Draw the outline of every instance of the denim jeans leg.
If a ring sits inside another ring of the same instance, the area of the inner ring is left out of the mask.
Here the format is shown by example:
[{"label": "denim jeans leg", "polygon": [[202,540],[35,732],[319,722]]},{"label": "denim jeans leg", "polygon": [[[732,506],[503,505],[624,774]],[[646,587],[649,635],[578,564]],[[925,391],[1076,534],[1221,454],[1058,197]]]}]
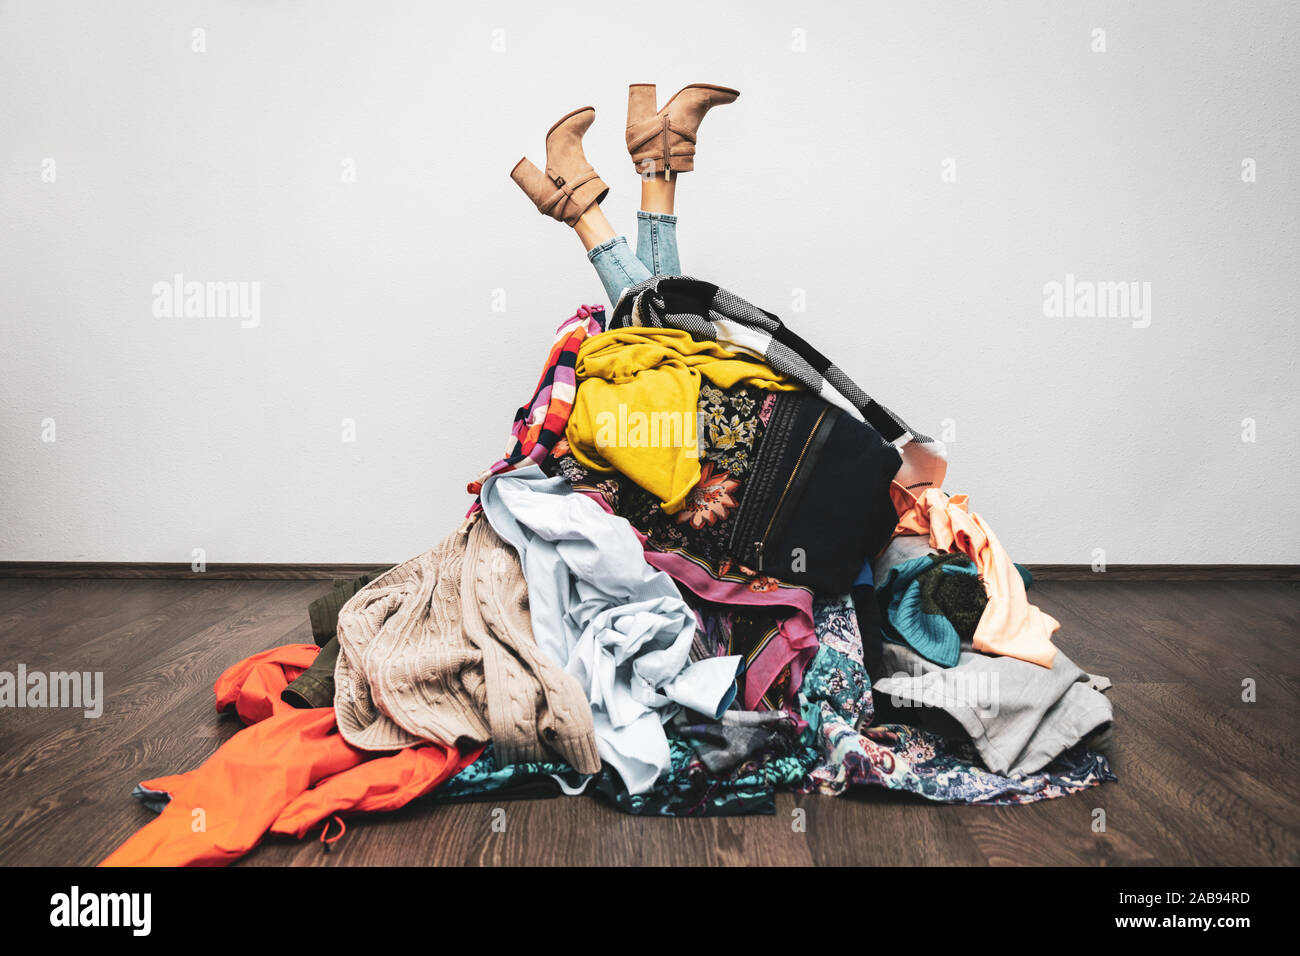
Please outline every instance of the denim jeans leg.
[{"label": "denim jeans leg", "polygon": [[671,214],[653,213],[638,209],[637,216],[638,228],[637,257],[653,275],[681,275],[676,233],[677,216]]},{"label": "denim jeans leg", "polygon": [[600,279],[612,306],[620,299],[624,289],[650,278],[651,274],[638,258],[633,255],[625,237],[617,236],[594,247],[588,251],[588,256]]}]

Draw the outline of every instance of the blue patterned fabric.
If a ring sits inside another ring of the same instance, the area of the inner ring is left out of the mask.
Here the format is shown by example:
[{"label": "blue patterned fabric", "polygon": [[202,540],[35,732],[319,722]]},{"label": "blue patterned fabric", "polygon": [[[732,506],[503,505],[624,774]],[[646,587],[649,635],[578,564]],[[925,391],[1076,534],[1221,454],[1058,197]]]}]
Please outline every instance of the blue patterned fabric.
[{"label": "blue patterned fabric", "polygon": [[759,755],[725,776],[711,775],[689,743],[668,726],[671,770],[646,793],[631,795],[608,766],[588,780],[560,762],[497,767],[490,747],[479,760],[433,793],[434,801],[507,799],[582,789],[625,813],[644,816],[727,816],[774,813],[776,789],[839,795],[854,786],[878,786],[948,803],[999,805],[1028,803],[1067,795],[1116,779],[1105,757],[1078,746],[1060,755],[1043,772],[1018,779],[985,770],[970,741],[956,740],[900,724],[871,725],[874,713],[870,680],[862,661],[862,638],[853,601],[847,596],[815,601],[814,620],[821,647],[804,676],[798,696],[803,720],[808,723],[795,754]]}]

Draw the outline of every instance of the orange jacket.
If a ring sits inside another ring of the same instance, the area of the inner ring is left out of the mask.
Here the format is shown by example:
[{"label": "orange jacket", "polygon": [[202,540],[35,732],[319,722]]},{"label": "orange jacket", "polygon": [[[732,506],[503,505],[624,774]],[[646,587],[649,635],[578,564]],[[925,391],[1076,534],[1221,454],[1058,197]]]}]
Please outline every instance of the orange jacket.
[{"label": "orange jacket", "polygon": [[298,643],[262,652],[231,666],[215,684],[218,711],[232,707],[249,726],[234,735],[196,771],[144,781],[141,788],[168,793],[170,799],[163,811],[100,864],[104,866],[224,865],[247,853],[268,832],[301,836],[335,813],[394,810],[425,794],[478,759],[482,748],[463,754],[453,746],[435,742],[385,755],[351,748],[337,732],[333,707],[298,710],[280,700],[280,692],[312,662],[319,648]]}]

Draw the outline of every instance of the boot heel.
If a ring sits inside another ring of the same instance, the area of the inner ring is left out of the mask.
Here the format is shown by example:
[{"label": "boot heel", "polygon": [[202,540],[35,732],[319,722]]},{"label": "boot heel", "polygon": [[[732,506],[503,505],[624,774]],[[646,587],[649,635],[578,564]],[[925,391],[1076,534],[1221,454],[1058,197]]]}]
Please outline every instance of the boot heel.
[{"label": "boot heel", "polygon": [[629,89],[627,119],[627,126],[631,127],[637,123],[653,118],[657,111],[656,84],[630,84]]},{"label": "boot heel", "polygon": [[526,157],[522,157],[510,173],[510,178],[519,185],[528,197],[538,204],[542,199],[549,198],[555,187],[547,177],[530,161]]}]

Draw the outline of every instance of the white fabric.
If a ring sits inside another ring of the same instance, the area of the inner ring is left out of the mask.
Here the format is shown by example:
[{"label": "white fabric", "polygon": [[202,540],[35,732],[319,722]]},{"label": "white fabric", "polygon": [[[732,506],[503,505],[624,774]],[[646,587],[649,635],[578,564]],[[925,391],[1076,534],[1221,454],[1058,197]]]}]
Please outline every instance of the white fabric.
[{"label": "white fabric", "polygon": [[579,680],[590,700],[599,755],[617,771],[631,794],[647,791],[670,766],[668,741],[662,725],[681,705],[716,717],[731,703],[741,659],[737,656],[688,662],[697,621],[669,576],[647,565],[640,542],[625,519],[607,513],[593,501],[573,491],[562,478],[548,478],[534,465],[488,478],[480,491],[484,514],[498,534],[518,550],[528,587],[533,633],[539,647]]}]

